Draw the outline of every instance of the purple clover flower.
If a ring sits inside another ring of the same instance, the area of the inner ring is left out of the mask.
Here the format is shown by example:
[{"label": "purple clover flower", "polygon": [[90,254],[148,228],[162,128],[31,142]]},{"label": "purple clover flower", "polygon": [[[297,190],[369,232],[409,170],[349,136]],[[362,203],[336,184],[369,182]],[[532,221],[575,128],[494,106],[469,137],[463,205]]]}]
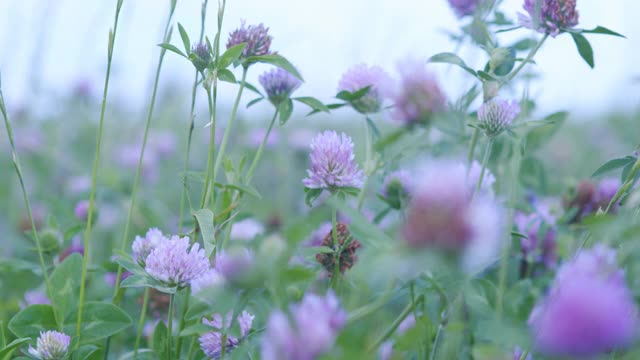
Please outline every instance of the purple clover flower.
[{"label": "purple clover flower", "polygon": [[85,221],[87,220],[90,205],[88,200],[80,200],[76,205],[74,209],[74,214],[78,220]]},{"label": "purple clover flower", "polygon": [[416,248],[434,248],[461,255],[463,268],[474,271],[485,266],[497,256],[501,245],[500,240],[503,223],[501,210],[491,197],[481,195],[472,202],[469,195],[465,168],[459,164],[441,161],[433,161],[424,165],[416,179],[421,179],[414,186],[402,231],[403,236],[409,246]]},{"label": "purple clover flower", "polygon": [[529,324],[532,334],[535,348],[540,352],[551,355],[588,358],[627,346],[636,336],[639,323],[637,308],[632,294],[625,284],[624,271],[617,266],[615,251],[602,245],[598,245],[592,249],[583,250],[572,260],[564,264],[558,271],[547,296],[535,307],[530,315]]},{"label": "purple clover flower", "polygon": [[291,96],[293,92],[301,86],[302,82],[297,78],[286,70],[280,68],[276,68],[262,74],[259,78],[260,83],[264,89],[270,102],[276,107]]},{"label": "purple clover flower", "polygon": [[540,264],[544,265],[547,269],[555,267],[556,261],[556,235],[555,220],[549,213],[547,209],[542,208],[528,215],[519,212],[515,215],[514,222],[519,232],[527,236],[527,239],[521,239],[521,253],[525,261],[532,261],[534,266]]},{"label": "purple clover flower", "polygon": [[212,59],[210,50],[207,43],[203,42],[197,44],[193,46],[191,52],[196,56],[192,60],[192,62],[198,71],[202,72],[208,67]]},{"label": "purple clover flower", "polygon": [[459,18],[471,15],[475,12],[479,4],[480,0],[448,0],[449,4]]},{"label": "purple clover flower", "polygon": [[230,235],[230,239],[243,241],[247,242],[253,240],[257,237],[265,233],[265,226],[260,222],[252,218],[248,218],[237,222],[232,227]]},{"label": "purple clover flower", "polygon": [[45,332],[40,332],[40,335],[37,340],[37,345],[35,349],[31,346],[29,346],[28,353],[34,357],[41,360],[60,360],[65,358],[67,354],[71,338],[64,333],[56,331],[47,331]]},{"label": "purple clover flower", "polygon": [[[224,320],[224,324],[221,314],[214,314],[211,320],[204,318],[202,320],[203,324],[213,327],[217,330],[215,330],[204,334],[199,337],[200,346],[205,355],[210,359],[218,359],[221,355],[223,334],[219,331],[224,328],[228,330],[231,326],[232,314],[228,313]],[[227,353],[237,346],[250,332],[254,318],[254,315],[244,311],[238,315],[236,320],[240,328],[240,338],[227,334],[225,349]]]},{"label": "purple clover flower", "polygon": [[511,101],[500,99],[495,99],[483,104],[478,110],[478,119],[480,126],[485,132],[488,137],[492,138],[497,136],[505,130],[509,128],[520,112],[520,107],[516,101]]},{"label": "purple clover flower", "polygon": [[311,160],[311,169],[307,171],[308,177],[303,180],[305,187],[312,189],[330,189],[351,187],[354,188],[361,188],[364,180],[364,175],[355,161],[354,146],[351,137],[342,132],[339,136],[335,131],[326,131],[316,136],[312,141],[310,158]]},{"label": "purple clover flower", "polygon": [[198,243],[191,245],[188,237],[181,237],[173,235],[168,241],[164,241],[157,245],[151,252],[146,259],[145,270],[151,277],[171,287],[176,286],[180,288],[188,286],[191,281],[201,276],[210,269],[209,259],[206,257],[204,249],[201,249]]},{"label": "purple clover flower", "polygon": [[159,229],[155,228],[150,228],[144,237],[136,236],[136,237],[132,245],[133,255],[133,260],[137,262],[140,266],[144,267],[146,263],[146,260],[150,253],[160,244],[169,240]]},{"label": "purple clover flower", "polygon": [[262,24],[245,26],[245,22],[242,21],[241,26],[230,34],[227,44],[227,49],[245,42],[246,44],[241,57],[245,59],[254,56],[259,56],[271,54],[270,47],[272,38],[268,33],[268,29]]},{"label": "purple clover flower", "polygon": [[215,262],[215,269],[227,280],[232,281],[241,277],[249,271],[254,266],[254,255],[248,248],[234,248],[229,251],[221,250],[216,253]]},{"label": "purple clover flower", "polygon": [[339,332],[346,323],[346,314],[334,293],[330,290],[325,297],[306,293],[301,302],[290,306],[291,320],[284,312],[277,310],[270,315],[266,327],[266,332],[262,340],[262,360],[312,360],[331,349]]},{"label": "purple clover flower", "polygon": [[445,110],[447,105],[447,100],[441,88],[434,75],[428,71],[424,63],[419,61],[411,60],[400,64],[399,68],[401,75],[401,79],[400,88],[393,97],[395,105],[393,115],[394,119],[398,120],[409,126],[417,124],[428,124],[434,115]]},{"label": "purple clover flower", "polygon": [[39,290],[35,289],[36,290],[30,290],[25,292],[23,301],[20,301],[19,307],[23,309],[29,306],[39,304],[50,304],[50,300],[44,291]]},{"label": "purple clover flower", "polygon": [[338,91],[347,91],[353,93],[367,87],[370,87],[367,93],[358,99],[351,102],[350,105],[357,111],[363,114],[376,113],[381,110],[383,101],[388,96],[392,83],[390,76],[379,66],[368,66],[365,64],[359,64],[354,66],[345,72],[339,82]]},{"label": "purple clover flower", "polygon": [[532,29],[544,34],[548,34],[554,37],[558,35],[561,31],[575,27],[579,21],[579,13],[576,9],[577,0],[542,0],[539,10],[535,7],[538,0],[525,0],[523,8],[529,15],[519,14],[519,21],[522,26]]}]

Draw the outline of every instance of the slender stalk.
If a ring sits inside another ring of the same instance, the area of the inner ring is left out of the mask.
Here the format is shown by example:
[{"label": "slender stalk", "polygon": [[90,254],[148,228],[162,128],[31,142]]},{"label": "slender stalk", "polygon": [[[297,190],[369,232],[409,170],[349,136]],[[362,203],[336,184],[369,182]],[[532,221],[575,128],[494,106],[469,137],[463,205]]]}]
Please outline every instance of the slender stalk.
[{"label": "slender stalk", "polygon": [[365,175],[366,177],[358,198],[358,206],[357,208],[359,212],[362,208],[366,194],[367,189],[368,187],[370,174],[368,173],[370,169],[367,168],[370,166],[371,160],[371,132],[370,128],[368,121],[369,121],[368,117],[365,121],[365,172],[367,172]]},{"label": "slender stalk", "polygon": [[[135,208],[137,191],[138,191],[142,171],[144,156],[147,140],[154,109],[161,71],[165,54],[167,49],[162,48],[160,52],[153,85],[151,98],[145,125],[141,150],[133,186],[131,195],[131,199],[124,231],[121,243],[120,250],[124,252],[127,247],[133,214]],[[165,26],[163,34],[163,42],[168,43],[170,42],[172,30],[171,23],[175,8],[175,0],[172,4]],[[120,279],[123,269],[119,264],[117,273],[116,282],[114,290],[113,300],[114,304],[119,302],[120,284]]]},{"label": "slender stalk", "polygon": [[482,162],[482,167],[480,175],[473,194],[472,199],[476,197],[480,190],[484,179],[484,175],[485,175],[488,162],[489,159],[492,151],[494,139],[489,139],[486,146],[484,156]]},{"label": "slender stalk", "polygon": [[470,145],[467,158],[467,172],[470,169],[474,159],[475,155],[475,148],[476,148],[480,132],[480,128],[475,128],[472,136]]},{"label": "slender stalk", "polygon": [[[179,222],[178,229],[179,233],[182,233],[183,227],[182,229],[183,221],[186,194],[188,190],[187,183],[187,175],[189,168],[190,154],[193,132],[195,125],[195,106],[197,89],[199,82],[200,71],[195,70],[195,79],[192,88],[192,92],[190,110],[190,123],[188,131],[187,144],[184,167],[183,186],[181,194]],[[208,0],[204,0],[201,9],[201,25],[200,29],[199,42],[202,43],[204,36],[206,15]]]},{"label": "slender stalk", "polygon": [[[84,252],[81,273],[81,281],[79,294],[76,333],[78,337],[81,337],[81,332],[82,314],[84,303],[86,280],[87,266],[90,250],[90,237],[95,204],[95,198],[97,178],[97,174],[99,163],[105,113],[112,64],[113,52],[116,36],[120,11],[124,0],[118,0],[116,7],[113,27],[109,35],[107,66],[103,91],[103,95],[97,137],[95,154],[93,168],[87,222],[85,233]],[[80,345],[80,340],[76,344],[76,348]]]},{"label": "slender stalk", "polygon": [[[186,291],[185,300],[183,306],[182,315],[181,313],[180,320],[178,330],[178,334],[184,329],[186,316],[189,306],[190,299],[191,293],[191,288],[189,287]],[[176,344],[176,354],[179,359],[181,355],[182,342],[183,338],[184,337],[178,336]]]},{"label": "slender stalk", "polygon": [[334,269],[333,274],[331,280],[331,288],[336,290],[338,286],[338,280],[340,273],[340,251],[338,242],[337,229],[337,209],[335,206],[332,210],[332,231],[333,243],[334,255],[333,253],[334,259]]},{"label": "slender stalk", "polygon": [[420,295],[415,301],[411,301],[403,310],[400,314],[392,323],[380,337],[375,341],[371,347],[369,347],[369,352],[374,351],[386,340],[392,335],[405,318],[413,312],[416,305],[423,301],[424,301],[424,295]]},{"label": "slender stalk", "polygon": [[619,189],[609,203],[605,210],[603,215],[608,213],[612,208],[619,200],[630,188],[633,184],[635,180],[637,174],[640,169],[640,158],[638,158],[634,164],[625,181],[623,185]]},{"label": "slender stalk", "polygon": [[[11,148],[14,168],[20,184],[22,194],[29,219],[33,237],[35,241],[38,254],[38,258],[41,266],[47,295],[52,305],[55,309],[55,304],[47,269],[45,262],[42,248],[33,215],[20,164],[13,137],[12,129],[8,117],[2,90],[0,86],[0,110],[2,113],[7,134]],[[58,318],[57,311],[54,311],[55,322],[60,326],[61,324]]]},{"label": "slender stalk", "polygon": [[533,58],[540,49],[547,39],[549,34],[545,34],[541,40],[537,43],[535,47],[531,49],[531,50],[527,56],[524,61],[522,61],[519,65],[514,71],[509,74],[506,80],[502,85],[507,83],[514,79],[523,68],[529,63],[530,63]]},{"label": "slender stalk", "polygon": [[260,145],[257,151],[253,161],[250,167],[246,176],[246,182],[248,185],[251,181],[254,172],[260,160],[270,134],[277,118],[278,111],[277,108],[268,128],[263,140]]},{"label": "slender stalk", "polygon": [[526,350],[525,351],[524,350],[519,358],[519,360],[526,360],[529,354],[529,352],[530,351]]},{"label": "slender stalk", "polygon": [[168,325],[167,348],[168,360],[172,360],[173,359],[172,348],[173,326],[173,318],[175,298],[175,294],[170,294],[170,298],[168,314]]},{"label": "slender stalk", "polygon": [[143,303],[141,311],[141,315],[139,321],[137,332],[134,349],[134,353],[133,358],[136,359],[137,357],[140,343],[144,326],[146,315],[149,298],[150,292],[150,288],[145,288],[143,298]]},{"label": "slender stalk", "polygon": [[[204,208],[206,204],[207,196],[210,183],[212,175],[212,162],[214,157],[215,147],[216,125],[216,105],[214,101],[211,89],[207,88],[206,90],[207,94],[208,105],[210,116],[210,138],[208,152],[206,171],[205,182],[205,187],[203,191],[200,206],[200,208]],[[211,195],[211,205],[213,210],[214,200],[214,195]],[[211,183],[211,191],[214,192],[215,181]]]},{"label": "slender stalk", "polygon": [[439,347],[442,337],[442,333],[444,329],[444,324],[440,323],[436,332],[436,335],[434,341],[433,346],[430,353],[429,360],[436,360]]},{"label": "slender stalk", "polygon": [[187,358],[189,360],[191,360],[193,355],[195,352],[196,337],[194,336],[192,339],[190,344],[188,353]]}]

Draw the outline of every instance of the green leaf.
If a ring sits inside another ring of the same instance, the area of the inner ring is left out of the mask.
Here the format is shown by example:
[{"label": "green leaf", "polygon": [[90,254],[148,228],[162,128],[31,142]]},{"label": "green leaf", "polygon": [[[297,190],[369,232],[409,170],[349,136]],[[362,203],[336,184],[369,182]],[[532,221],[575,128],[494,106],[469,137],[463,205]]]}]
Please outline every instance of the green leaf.
[{"label": "green leaf", "polygon": [[295,100],[304,104],[308,106],[314,110],[316,110],[324,112],[330,112],[330,110],[327,106],[317,99],[312,97],[297,97],[292,99]]},{"label": "green leaf", "polygon": [[185,58],[188,58],[183,52],[173,45],[164,43],[157,45],[164,49],[175,53]]},{"label": "green leaf", "polygon": [[153,288],[161,292],[169,294],[173,294],[177,291],[175,287],[169,287],[145,274],[143,275],[139,274],[135,274],[128,277],[121,282],[120,287],[125,288],[133,288],[148,287]]},{"label": "green leaf", "polygon": [[528,38],[527,39],[523,39],[517,42],[510,47],[514,49],[514,50],[519,51],[524,51],[529,50],[536,46],[538,42],[536,39]]},{"label": "green leaf", "polygon": [[185,328],[177,335],[180,337],[185,337],[195,335],[200,335],[212,331],[212,327],[199,322]]},{"label": "green leaf", "polygon": [[71,227],[65,231],[63,237],[65,242],[71,239],[85,228],[86,224],[79,224]]},{"label": "green leaf", "polygon": [[118,250],[114,250],[114,252],[117,256],[115,262],[122,266],[126,270],[134,274],[142,275],[146,275],[146,271],[137,263],[133,261],[129,255],[125,253],[121,253],[119,249]]},{"label": "green leaf", "polygon": [[168,334],[168,330],[166,324],[161,319],[156,326],[153,334],[152,341],[152,348],[158,360],[163,360],[168,359],[167,346]]},{"label": "green leaf", "polygon": [[597,34],[608,35],[619,37],[626,38],[625,36],[617,32],[611,30],[607,28],[601,26],[597,26],[596,28],[588,30],[582,30],[581,33]]},{"label": "green leaf", "polygon": [[613,159],[608,161],[595,171],[590,177],[597,177],[609,172],[626,166],[629,164],[633,164],[636,160],[636,158],[632,156],[625,156],[627,157]]},{"label": "green leaf", "polygon": [[257,98],[252,100],[248,103],[246,107],[248,108],[256,104],[265,99],[264,97],[259,97]]},{"label": "green leaf", "polygon": [[282,56],[278,54],[269,54],[265,55],[259,56],[254,56],[247,58],[247,63],[256,62],[267,63],[278,67],[283,69],[287,71],[302,81],[305,81],[298,71],[287,59]]},{"label": "green leaf", "polygon": [[231,47],[226,50],[225,53],[220,56],[218,64],[218,69],[225,69],[233,63],[240,58],[245,47],[246,47],[246,43],[242,43]]},{"label": "green leaf", "polygon": [[478,74],[474,70],[467,66],[465,62],[457,55],[452,53],[444,52],[445,53],[440,53],[433,56],[427,62],[436,63],[447,63],[455,65],[463,69],[472,75],[477,77]]},{"label": "green leaf", "polygon": [[291,99],[287,99],[283,101],[278,105],[278,110],[280,115],[279,117],[279,121],[280,125],[284,125],[290,118],[293,110],[293,103]]},{"label": "green leaf", "polygon": [[301,266],[293,266],[284,270],[281,276],[280,280],[284,283],[288,284],[296,282],[305,282],[310,280],[316,277],[316,272],[311,269],[307,267]]},{"label": "green leaf", "polygon": [[215,247],[215,237],[214,218],[214,214],[211,210],[207,209],[200,209],[192,213],[196,219],[201,232],[202,233],[206,255],[208,257],[212,254]]},{"label": "green leaf", "polygon": [[125,354],[117,360],[120,360],[157,360],[154,355],[153,351],[150,349],[140,349],[137,354],[138,355],[134,358],[134,351],[129,352]]},{"label": "green leaf", "polygon": [[[252,91],[253,92],[261,96],[262,97],[264,97],[260,91],[253,85],[245,81],[244,84],[245,88]],[[236,83],[240,84],[243,82],[239,81]]]},{"label": "green leaf", "polygon": [[228,69],[220,68],[222,69],[218,69],[217,75],[219,80],[222,81],[230,83],[237,83],[237,81],[233,73]]},{"label": "green leaf", "polygon": [[375,124],[371,119],[371,118],[367,116],[366,119],[367,125],[374,136],[374,139],[379,139],[381,135],[379,130]]},{"label": "green leaf", "polygon": [[[91,343],[118,333],[126,329],[133,324],[132,320],[127,313],[117,306],[110,303],[94,302],[87,302],[84,306],[84,310],[81,324],[81,328],[79,336],[82,344]],[[75,334],[76,330],[77,312],[72,312],[67,319],[67,325],[64,330],[68,334]]]},{"label": "green leaf", "polygon": [[377,141],[374,145],[374,150],[379,151],[383,151],[386,147],[391,145],[395,143],[401,139],[406,132],[404,129],[399,129],[389,134]]},{"label": "green leaf", "polygon": [[42,331],[55,330],[58,328],[55,317],[53,308],[49,305],[38,304],[27,307],[16,314],[8,323],[8,327],[18,338],[37,338]]},{"label": "green leaf", "polygon": [[250,185],[232,184],[224,184],[223,187],[239,191],[240,192],[248,194],[260,199],[262,198],[261,194],[255,188]]},{"label": "green leaf", "polygon": [[347,103],[351,103],[361,98],[367,94],[370,90],[372,86],[366,86],[354,92],[352,92],[345,90],[340,91],[336,96],[337,99],[343,100],[349,102]]},{"label": "green leaf", "polygon": [[594,57],[593,50],[588,40],[583,35],[576,33],[570,33],[577,47],[578,51],[580,55],[587,64],[592,68],[595,66],[594,61]]},{"label": "green leaf", "polygon": [[568,116],[568,112],[558,112],[547,116],[544,120],[549,122],[549,124],[537,127],[528,132],[526,139],[527,148],[534,150],[551,140],[551,139],[555,133],[562,125],[566,120]]},{"label": "green leaf", "polygon": [[94,345],[84,345],[79,348],[75,353],[73,359],[82,360],[97,360],[102,358],[100,348]]},{"label": "green leaf", "polygon": [[80,285],[80,278],[76,275],[80,274],[82,267],[82,255],[75,253],[65,259],[63,263],[59,264],[54,270],[50,278],[52,296],[59,319],[64,319],[70,311],[76,311],[77,307],[77,295]]},{"label": "green leaf", "polygon": [[178,24],[179,32],[182,39],[185,50],[185,53],[190,53],[191,49],[190,41],[187,33],[183,27],[179,22]]},{"label": "green leaf", "polygon": [[0,359],[4,358],[5,356],[9,354],[14,350],[24,344],[25,344],[31,340],[30,338],[20,338],[13,341],[6,346],[1,350],[0,351]]}]

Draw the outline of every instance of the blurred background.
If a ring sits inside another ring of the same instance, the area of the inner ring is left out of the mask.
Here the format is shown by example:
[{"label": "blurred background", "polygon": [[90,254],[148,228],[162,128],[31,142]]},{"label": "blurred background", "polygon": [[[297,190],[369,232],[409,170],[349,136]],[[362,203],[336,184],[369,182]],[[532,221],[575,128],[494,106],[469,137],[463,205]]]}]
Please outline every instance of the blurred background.
[{"label": "blurred background", "polygon": [[[396,74],[396,63],[405,57],[426,58],[439,52],[456,50],[456,46],[446,33],[456,30],[460,24],[445,0],[327,0],[323,1],[259,0],[229,0],[222,33],[228,34],[244,19],[250,24],[263,22],[274,37],[272,48],[289,58],[300,70],[307,81],[302,92],[328,102],[335,93],[338,80],[348,67],[361,62],[380,65],[392,74]],[[56,96],[67,96],[78,90],[87,91],[98,99],[101,94],[106,63],[107,34],[112,22],[115,0],[1,0],[0,8],[0,66],[5,94],[11,108],[37,103],[36,112],[49,113],[60,110]],[[627,36],[627,40],[600,36],[590,36],[595,53],[596,67],[593,71],[578,58],[572,39],[565,35],[548,42],[537,58],[537,69],[545,79],[530,88],[542,111],[570,110],[578,120],[590,119],[605,113],[634,111],[638,104],[638,78],[640,74],[635,65],[640,63],[640,24],[637,20],[640,2],[629,0],[600,1],[579,0],[580,27],[606,26]],[[163,26],[168,12],[169,0],[125,0],[116,44],[110,101],[133,112],[142,112],[146,109]],[[172,53],[167,55],[161,83],[163,91],[171,90],[172,96],[189,97],[193,73],[192,65]],[[178,0],[174,21],[181,22],[193,38],[198,37],[201,0]],[[457,70],[438,64],[435,69],[451,97],[456,97],[472,80]],[[469,50],[471,46],[463,46],[459,53],[469,63],[481,68],[486,60],[479,50]],[[523,0],[505,0],[502,11],[513,20],[520,10]],[[523,29],[498,37],[503,45],[531,35],[529,30]],[[217,3],[210,0],[206,34],[213,38]],[[257,68],[249,73],[249,81],[255,84],[262,69]],[[222,91],[222,102],[230,103],[236,92]],[[255,110],[267,113],[271,110],[265,102]],[[180,44],[177,30],[172,43]]]}]

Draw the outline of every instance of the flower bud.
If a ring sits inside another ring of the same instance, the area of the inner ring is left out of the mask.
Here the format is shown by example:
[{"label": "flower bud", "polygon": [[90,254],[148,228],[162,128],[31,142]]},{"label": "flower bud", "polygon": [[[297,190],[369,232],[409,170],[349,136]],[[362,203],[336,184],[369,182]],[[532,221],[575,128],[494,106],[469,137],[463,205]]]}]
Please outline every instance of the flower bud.
[{"label": "flower bud", "polygon": [[192,56],[190,56],[191,61],[198,71],[203,72],[210,64],[212,59],[209,47],[206,43],[199,43],[192,48]]},{"label": "flower bud", "polygon": [[505,76],[509,74],[513,69],[515,65],[515,50],[511,48],[500,47],[493,50],[491,56],[489,63],[490,68],[495,75],[501,76]]},{"label": "flower bud", "polygon": [[57,253],[60,249],[63,242],[63,237],[61,233],[57,230],[52,228],[45,228],[40,234],[40,241],[42,249],[46,253]]}]

